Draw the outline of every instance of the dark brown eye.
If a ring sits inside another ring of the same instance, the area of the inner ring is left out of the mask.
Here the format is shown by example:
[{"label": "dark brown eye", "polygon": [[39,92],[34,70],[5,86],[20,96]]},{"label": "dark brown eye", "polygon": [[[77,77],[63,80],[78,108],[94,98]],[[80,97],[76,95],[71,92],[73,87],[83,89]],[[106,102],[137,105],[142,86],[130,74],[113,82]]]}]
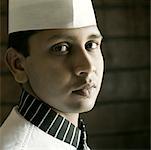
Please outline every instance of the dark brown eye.
[{"label": "dark brown eye", "polygon": [[70,45],[67,43],[59,43],[54,45],[50,48],[50,52],[57,55],[65,55],[69,53]]},{"label": "dark brown eye", "polygon": [[89,51],[96,49],[97,49],[99,44],[93,41],[90,41],[85,44],[85,49]]}]

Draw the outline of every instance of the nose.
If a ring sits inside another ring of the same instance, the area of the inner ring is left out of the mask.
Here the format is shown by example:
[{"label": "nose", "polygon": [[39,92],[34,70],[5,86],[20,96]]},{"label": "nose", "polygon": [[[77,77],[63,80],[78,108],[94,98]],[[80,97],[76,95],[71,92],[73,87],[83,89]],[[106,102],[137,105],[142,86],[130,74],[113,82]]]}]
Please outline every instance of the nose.
[{"label": "nose", "polygon": [[80,77],[86,77],[93,72],[97,71],[96,70],[96,69],[93,63],[94,63],[92,58],[90,57],[93,57],[89,55],[88,52],[83,52],[79,53],[77,57],[74,59],[76,59],[75,66],[74,71],[75,69],[75,74]]}]

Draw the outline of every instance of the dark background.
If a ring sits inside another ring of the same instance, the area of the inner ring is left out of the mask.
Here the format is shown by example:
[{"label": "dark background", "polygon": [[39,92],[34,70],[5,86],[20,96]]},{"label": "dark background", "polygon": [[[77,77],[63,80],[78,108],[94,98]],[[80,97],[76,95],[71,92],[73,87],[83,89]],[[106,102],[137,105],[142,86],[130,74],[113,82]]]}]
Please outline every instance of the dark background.
[{"label": "dark background", "polygon": [[[88,142],[91,148],[96,150],[111,149],[142,149],[140,150],[149,149],[149,135],[150,101],[150,60],[150,0],[93,0],[97,16],[100,29],[104,37],[103,45],[102,47],[105,60],[105,74],[101,91],[98,98],[95,108],[90,112],[82,115],[86,123],[89,137],[88,138]],[[13,79],[4,63],[4,53],[7,48],[7,0],[1,0],[0,5],[1,20],[0,25],[1,32],[0,33],[0,46],[1,50],[0,65],[0,86],[0,123],[2,123],[14,105],[17,104],[20,93],[20,89]]]}]

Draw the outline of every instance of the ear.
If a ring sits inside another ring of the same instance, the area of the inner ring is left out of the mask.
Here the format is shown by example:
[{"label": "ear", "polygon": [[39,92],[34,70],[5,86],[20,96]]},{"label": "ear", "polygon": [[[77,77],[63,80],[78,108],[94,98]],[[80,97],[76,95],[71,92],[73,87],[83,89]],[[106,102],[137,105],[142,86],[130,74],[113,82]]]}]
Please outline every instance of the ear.
[{"label": "ear", "polygon": [[8,67],[10,71],[13,75],[16,81],[17,82],[22,84],[27,82],[28,81],[28,77],[27,76],[24,68],[25,66],[25,62],[26,58],[20,53],[15,50],[16,49],[10,48],[6,51],[5,56],[5,60]]}]

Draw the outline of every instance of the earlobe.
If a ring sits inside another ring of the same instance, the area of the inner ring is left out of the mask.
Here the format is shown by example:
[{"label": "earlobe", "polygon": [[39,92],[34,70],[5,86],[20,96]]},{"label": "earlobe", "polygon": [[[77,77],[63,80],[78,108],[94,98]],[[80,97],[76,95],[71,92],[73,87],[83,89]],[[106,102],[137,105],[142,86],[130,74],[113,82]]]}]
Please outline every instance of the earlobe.
[{"label": "earlobe", "polygon": [[28,81],[28,77],[27,76],[24,68],[25,66],[25,57],[14,49],[12,48],[10,48],[6,51],[5,56],[5,61],[10,71],[13,75],[16,81],[17,82],[22,84],[27,82]]}]

